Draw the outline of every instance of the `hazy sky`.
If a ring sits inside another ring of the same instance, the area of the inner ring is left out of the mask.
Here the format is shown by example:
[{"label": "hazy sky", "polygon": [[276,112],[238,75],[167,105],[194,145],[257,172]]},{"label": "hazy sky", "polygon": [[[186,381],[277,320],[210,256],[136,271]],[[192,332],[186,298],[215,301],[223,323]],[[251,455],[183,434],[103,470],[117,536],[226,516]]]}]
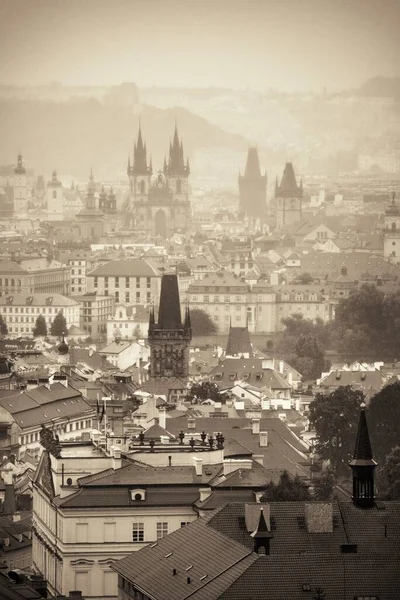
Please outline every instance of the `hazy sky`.
[{"label": "hazy sky", "polygon": [[211,86],[260,89],[272,87],[282,90],[321,90],[324,85],[329,90],[355,86],[369,77],[377,75],[398,76],[400,72],[399,50],[400,0],[0,0],[0,83],[31,85],[57,81],[67,84],[116,84],[126,81],[134,81],[140,86]]}]

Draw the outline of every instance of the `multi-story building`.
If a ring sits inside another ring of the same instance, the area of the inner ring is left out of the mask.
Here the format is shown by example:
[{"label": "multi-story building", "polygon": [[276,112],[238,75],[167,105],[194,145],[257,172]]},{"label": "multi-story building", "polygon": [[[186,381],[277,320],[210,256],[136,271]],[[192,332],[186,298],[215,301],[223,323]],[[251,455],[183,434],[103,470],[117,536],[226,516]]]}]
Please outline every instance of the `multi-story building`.
[{"label": "multi-story building", "polygon": [[87,332],[94,341],[105,337],[107,330],[107,323],[114,311],[114,297],[87,293],[86,294],[74,297],[73,299],[80,303],[80,327]]},{"label": "multi-story building", "polygon": [[34,258],[30,259],[23,259],[18,262],[11,260],[5,260],[0,262],[0,296],[11,294],[15,294],[24,293],[28,294],[37,293],[55,293],[68,295],[70,287],[70,268],[56,261],[45,258]]},{"label": "multi-story building", "polygon": [[147,338],[149,321],[149,309],[141,306],[132,306],[121,304],[115,306],[114,315],[107,319],[107,342],[110,342],[115,339],[119,338],[123,340],[132,340],[140,338]]},{"label": "multi-story building", "polygon": [[126,218],[127,224],[143,231],[148,235],[168,239],[176,232],[185,232],[189,228],[191,217],[191,208],[189,198],[188,178],[190,173],[189,160],[185,163],[182,142],[179,138],[176,126],[169,152],[169,160],[164,162],[163,171],[152,177],[152,163],[148,163],[146,145],[143,141],[140,127],[134,148],[133,165],[128,158],[129,196],[123,208]]},{"label": "multi-story building", "polygon": [[246,325],[248,316],[247,303],[250,286],[229,273],[221,271],[213,275],[207,275],[201,280],[193,282],[189,287],[187,294],[189,303],[192,309],[201,309],[207,312],[218,329],[221,334],[229,331],[230,324],[237,327]]},{"label": "multi-story building", "polygon": [[117,260],[111,261],[91,271],[87,276],[87,292],[102,295],[109,295],[113,296],[116,304],[122,302],[132,305],[143,305],[148,306],[158,301],[161,276],[157,269],[144,260],[140,259],[131,259],[129,260]]},{"label": "multi-story building", "polygon": [[69,444],[62,444],[58,458],[45,450],[42,455],[33,485],[33,568],[47,578],[51,594],[63,594],[72,589],[80,590],[85,598],[101,600],[105,597],[116,600],[118,592],[116,575],[111,569],[112,564],[132,551],[156,542],[166,535],[197,519],[194,503],[201,497],[200,488],[208,485],[221,469],[223,451],[220,446],[211,448],[193,448],[188,444],[171,443],[167,447],[157,444],[153,453],[154,443],[136,447],[141,464],[121,459],[121,440],[114,439],[115,445],[107,450],[92,442]]},{"label": "multi-story building", "polygon": [[40,433],[44,425],[51,428],[59,436],[60,440],[72,440],[92,430],[95,412],[82,396],[81,392],[68,385],[67,379],[60,376],[60,380],[52,384],[37,386],[23,392],[19,390],[11,390],[7,396],[0,399],[0,408],[1,422],[9,424],[10,432],[10,447],[16,454],[22,454],[27,451],[34,455],[39,455],[41,451],[40,440]]},{"label": "multi-story building", "polygon": [[287,285],[274,288],[276,295],[276,331],[282,331],[285,327],[282,321],[291,315],[296,314],[300,314],[306,319],[314,321],[318,318],[325,322],[332,320],[333,316],[332,314],[333,306],[329,299],[329,295],[320,286],[306,285]]},{"label": "multi-story building", "polygon": [[43,316],[46,322],[48,332],[57,314],[60,312],[65,316],[67,328],[73,325],[79,326],[80,318],[80,305],[77,301],[58,294],[53,295],[38,293],[30,295],[20,293],[13,296],[2,296],[0,299],[0,311],[7,325],[9,335],[18,337],[22,335],[31,335],[35,326],[36,320],[39,315]]}]

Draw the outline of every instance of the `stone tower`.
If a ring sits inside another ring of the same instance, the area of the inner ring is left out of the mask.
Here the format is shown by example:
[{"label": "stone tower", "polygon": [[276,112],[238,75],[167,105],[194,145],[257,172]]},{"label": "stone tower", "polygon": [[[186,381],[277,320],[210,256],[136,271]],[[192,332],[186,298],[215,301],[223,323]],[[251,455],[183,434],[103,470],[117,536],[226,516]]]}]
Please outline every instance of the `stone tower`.
[{"label": "stone tower", "polygon": [[385,212],[384,247],[384,258],[393,263],[400,263],[400,208],[396,201],[395,195],[393,192],[392,200]]},{"label": "stone tower", "polygon": [[151,360],[150,375],[151,379],[176,378],[184,378],[188,377],[189,357],[189,347],[192,335],[189,309],[186,310],[184,323],[182,322],[177,275],[167,274],[162,277],[159,309],[157,323],[155,319],[154,308],[150,313],[148,336]]},{"label": "stone tower", "polygon": [[14,212],[15,216],[22,216],[27,214],[28,210],[27,182],[26,171],[22,161],[22,155],[18,154],[17,165],[14,170]]},{"label": "stone tower", "polygon": [[46,193],[47,207],[47,217],[49,221],[58,221],[63,220],[64,216],[63,195],[62,183],[58,180],[56,171],[54,169],[52,176],[52,180],[48,182],[47,187]]},{"label": "stone tower", "polygon": [[252,219],[265,220],[267,208],[266,201],[267,179],[267,173],[261,174],[258,152],[257,147],[249,147],[248,152],[244,175],[239,174],[238,182],[239,188],[239,205],[240,213]]},{"label": "stone tower", "polygon": [[302,218],[302,207],[303,187],[301,181],[299,186],[297,184],[292,162],[287,162],[285,166],[280,186],[276,181],[275,195],[276,203],[276,228],[279,229],[299,220]]}]

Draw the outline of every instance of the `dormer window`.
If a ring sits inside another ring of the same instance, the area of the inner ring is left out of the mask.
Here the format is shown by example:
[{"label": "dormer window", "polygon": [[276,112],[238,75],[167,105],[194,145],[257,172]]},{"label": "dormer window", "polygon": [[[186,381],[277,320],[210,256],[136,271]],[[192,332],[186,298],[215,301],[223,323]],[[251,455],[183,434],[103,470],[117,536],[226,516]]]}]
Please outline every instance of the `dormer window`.
[{"label": "dormer window", "polygon": [[144,501],[146,498],[146,490],[137,488],[130,490],[131,501]]}]

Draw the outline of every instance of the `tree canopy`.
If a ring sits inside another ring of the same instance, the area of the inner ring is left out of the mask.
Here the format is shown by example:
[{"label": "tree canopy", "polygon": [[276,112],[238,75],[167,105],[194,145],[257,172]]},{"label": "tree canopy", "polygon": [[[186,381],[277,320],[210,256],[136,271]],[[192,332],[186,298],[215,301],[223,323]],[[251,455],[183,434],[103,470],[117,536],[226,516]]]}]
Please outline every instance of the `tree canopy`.
[{"label": "tree canopy", "polygon": [[303,482],[299,476],[293,477],[285,470],[281,475],[278,483],[269,482],[265,487],[261,500],[262,502],[279,501],[299,501],[310,500],[311,496],[307,485]]},{"label": "tree canopy", "polygon": [[55,317],[51,325],[51,327],[50,332],[52,336],[60,337],[67,334],[67,325],[66,320],[64,316],[61,312],[58,312],[58,313]]},{"label": "tree canopy", "polygon": [[283,356],[290,365],[302,374],[304,380],[319,378],[323,372],[329,369],[329,364],[325,359],[325,350],[328,344],[329,332],[321,319],[317,319],[314,323],[311,319],[305,319],[302,314],[296,313],[282,320],[286,328],[278,337],[275,348],[277,353]]},{"label": "tree canopy", "polygon": [[207,312],[203,310],[199,309],[190,309],[190,315],[192,331],[194,336],[198,336],[211,335],[217,333],[217,329],[216,326]]},{"label": "tree canopy", "polygon": [[380,479],[383,487],[381,496],[388,500],[400,500],[400,446],[395,446],[388,455],[380,471]]},{"label": "tree canopy", "polygon": [[310,424],[316,431],[315,451],[324,460],[329,460],[335,474],[348,473],[348,463],[352,457],[354,449],[361,405],[365,399],[363,392],[359,390],[354,390],[349,386],[343,386],[328,394],[317,393],[314,400],[310,405]]},{"label": "tree canopy", "polygon": [[200,383],[194,383],[188,392],[187,396],[190,400],[194,399],[203,400],[211,399],[215,401],[219,401],[221,399],[221,395],[217,384],[209,381],[204,381]]},{"label": "tree canopy", "polygon": [[33,335],[34,337],[45,336],[47,335],[47,325],[44,316],[40,314],[37,318],[35,324],[33,331]]},{"label": "tree canopy", "polygon": [[367,415],[369,431],[372,446],[375,460],[382,464],[395,446],[399,445],[400,439],[400,382],[398,381],[393,384],[385,387],[374,396],[372,397],[367,410]]},{"label": "tree canopy", "polygon": [[399,357],[400,351],[400,291],[396,291],[386,295],[376,286],[372,284],[364,284],[357,290],[351,293],[348,298],[341,299],[336,309],[334,326],[333,345],[345,356],[357,356],[359,360],[395,360]]}]

